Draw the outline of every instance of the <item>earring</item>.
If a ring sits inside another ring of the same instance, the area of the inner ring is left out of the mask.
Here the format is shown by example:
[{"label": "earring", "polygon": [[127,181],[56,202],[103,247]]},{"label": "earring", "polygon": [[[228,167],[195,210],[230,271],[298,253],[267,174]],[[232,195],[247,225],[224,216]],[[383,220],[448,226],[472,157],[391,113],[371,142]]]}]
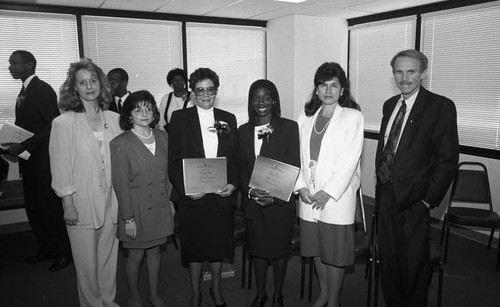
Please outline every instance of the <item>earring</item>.
[{"label": "earring", "polygon": [[130,117],[128,121],[131,125],[133,122],[133,121]]}]

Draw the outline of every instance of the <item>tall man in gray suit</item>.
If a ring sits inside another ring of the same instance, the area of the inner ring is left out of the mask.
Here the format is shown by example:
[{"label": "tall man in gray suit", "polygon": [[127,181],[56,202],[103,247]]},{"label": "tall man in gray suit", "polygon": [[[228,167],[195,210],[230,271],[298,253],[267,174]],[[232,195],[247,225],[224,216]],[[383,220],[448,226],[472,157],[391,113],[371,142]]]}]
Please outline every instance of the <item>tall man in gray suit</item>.
[{"label": "tall man in gray suit", "polygon": [[452,100],[429,91],[420,85],[427,73],[428,59],[424,54],[415,50],[404,50],[395,55],[391,62],[395,82],[401,93],[384,102],[382,120],[376,158],[377,185],[376,190],[376,206],[378,221],[378,240],[380,255],[381,282],[384,298],[388,307],[427,307],[428,278],[430,273],[429,262],[429,210],[440,205],[455,175],[459,157],[456,108]]},{"label": "tall man in gray suit", "polygon": [[9,70],[13,78],[22,80],[22,88],[16,101],[15,112],[16,117],[15,124],[20,127],[33,133],[32,137],[20,143],[7,143],[3,144],[6,148],[2,153],[17,156],[26,150],[30,155],[27,160],[19,159],[19,165],[23,183],[25,209],[31,228],[41,244],[37,254],[26,259],[26,263],[35,263],[50,258],[55,258],[54,263],[49,267],[49,271],[57,271],[67,266],[71,259],[71,251],[64,221],[62,205],[60,200],[51,188],[51,176],[48,147],[52,120],[60,114],[57,104],[57,96],[51,86],[37,77],[35,73],[37,63],[35,58],[29,51],[17,50],[9,58]]}]

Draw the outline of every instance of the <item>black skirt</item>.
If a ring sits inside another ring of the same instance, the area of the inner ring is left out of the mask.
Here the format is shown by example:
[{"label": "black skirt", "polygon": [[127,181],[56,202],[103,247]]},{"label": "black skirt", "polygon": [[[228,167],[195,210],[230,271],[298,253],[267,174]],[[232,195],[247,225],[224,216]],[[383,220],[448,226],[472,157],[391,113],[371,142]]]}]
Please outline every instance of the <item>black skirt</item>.
[{"label": "black skirt", "polygon": [[221,208],[217,200],[218,196],[213,194],[209,194],[204,197],[210,198],[202,205],[196,206],[188,206],[180,204],[178,210],[180,226],[181,250],[182,263],[186,266],[191,262],[217,261],[232,258],[234,254],[233,225],[233,217],[232,208]]},{"label": "black skirt", "polygon": [[[256,257],[268,259],[275,259],[289,256],[291,252],[291,244],[293,233],[293,226],[296,221],[295,214],[295,207],[288,203],[273,209],[279,209],[279,211],[274,210],[273,215],[266,214],[266,208],[261,208],[259,216],[251,219],[246,218],[247,235],[247,239],[249,254]],[[249,204],[254,206],[255,204]]]}]

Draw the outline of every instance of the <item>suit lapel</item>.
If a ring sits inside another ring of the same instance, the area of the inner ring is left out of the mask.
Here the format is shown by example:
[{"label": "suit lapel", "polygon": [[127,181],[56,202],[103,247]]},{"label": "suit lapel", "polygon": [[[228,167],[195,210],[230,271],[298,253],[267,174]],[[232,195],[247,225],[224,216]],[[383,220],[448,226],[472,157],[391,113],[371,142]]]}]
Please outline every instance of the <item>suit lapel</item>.
[{"label": "suit lapel", "polygon": [[403,131],[402,131],[398,146],[396,153],[395,159],[401,154],[408,148],[410,143],[413,138],[415,132],[418,125],[418,122],[425,107],[425,100],[426,90],[421,86],[413,106],[411,110]]},{"label": "suit lapel", "polygon": [[198,146],[197,150],[201,153],[202,157],[205,157],[205,153],[203,145],[203,141],[201,133],[201,129],[197,107],[193,107],[195,108],[190,108],[186,109],[188,113],[188,115],[187,120],[185,125],[188,126],[187,129],[191,129],[191,133],[192,137],[193,137],[192,142]]},{"label": "suit lapel", "polygon": [[[222,132],[221,133],[217,133],[218,140],[217,157],[221,157],[226,156],[225,151],[226,148],[228,148],[227,141],[227,137],[226,133]],[[223,121],[227,123],[228,123],[228,119],[225,117],[223,112],[216,108],[214,108],[214,120],[217,121]],[[232,129],[236,129],[236,127],[229,127]]]}]

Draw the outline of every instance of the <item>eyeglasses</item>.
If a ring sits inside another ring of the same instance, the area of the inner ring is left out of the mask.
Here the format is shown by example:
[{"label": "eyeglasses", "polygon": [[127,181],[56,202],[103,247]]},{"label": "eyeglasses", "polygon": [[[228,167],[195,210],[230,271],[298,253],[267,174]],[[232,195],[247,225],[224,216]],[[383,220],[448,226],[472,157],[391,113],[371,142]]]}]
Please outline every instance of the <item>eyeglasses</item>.
[{"label": "eyeglasses", "polygon": [[269,104],[273,102],[273,98],[270,96],[267,95],[262,97],[258,96],[253,96],[252,99],[252,103],[257,104],[261,102],[262,101]]},{"label": "eyeglasses", "polygon": [[213,96],[217,94],[217,88],[213,87],[204,88],[200,87],[196,88],[195,87],[194,92],[195,96],[201,97],[202,96],[206,93],[209,96]]},{"label": "eyeglasses", "polygon": [[152,107],[145,107],[141,108],[137,107],[132,110],[135,114],[140,115],[144,112],[145,110],[146,114],[150,115],[153,114],[153,110],[154,111]]}]

